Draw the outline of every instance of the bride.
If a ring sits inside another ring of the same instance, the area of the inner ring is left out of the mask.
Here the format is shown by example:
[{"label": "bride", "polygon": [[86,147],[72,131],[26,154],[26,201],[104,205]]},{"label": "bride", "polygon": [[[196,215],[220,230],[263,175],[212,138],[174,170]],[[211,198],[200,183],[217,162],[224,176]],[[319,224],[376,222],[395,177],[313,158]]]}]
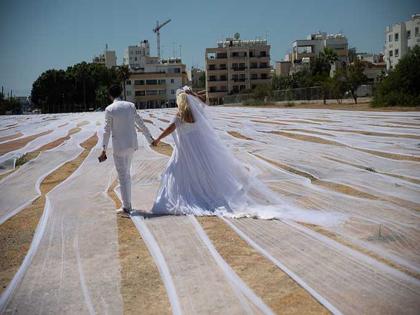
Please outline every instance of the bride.
[{"label": "bride", "polygon": [[308,217],[313,217],[313,211],[302,210],[282,200],[259,180],[250,167],[237,160],[219,138],[206,114],[207,109],[205,104],[187,87],[177,90],[177,100],[178,112],[170,124],[152,144],[156,146],[165,137],[172,133],[175,145],[172,155],[162,176],[159,190],[152,209],[152,213],[161,214],[223,215],[232,217],[249,216],[264,218],[289,218],[314,222]]}]

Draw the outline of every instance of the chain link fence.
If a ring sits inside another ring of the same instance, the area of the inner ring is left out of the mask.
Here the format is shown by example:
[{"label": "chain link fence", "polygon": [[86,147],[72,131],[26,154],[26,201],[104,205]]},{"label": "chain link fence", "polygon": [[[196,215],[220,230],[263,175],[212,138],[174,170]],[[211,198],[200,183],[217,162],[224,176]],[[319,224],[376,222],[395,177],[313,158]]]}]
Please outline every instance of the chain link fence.
[{"label": "chain link fence", "polygon": [[[300,88],[280,90],[276,90],[272,91],[271,96],[268,96],[263,99],[258,101],[262,102],[282,102],[305,101],[324,100],[324,92],[320,86],[314,86],[316,87]],[[258,102],[253,94],[249,93],[250,94],[243,94],[229,95],[224,97],[224,104],[242,103],[254,100]],[[361,85],[357,91],[358,97],[365,97],[372,96],[373,89],[372,85]],[[332,100],[336,99],[331,91],[326,91],[326,99]],[[351,98],[351,94],[347,92],[342,99]]]}]

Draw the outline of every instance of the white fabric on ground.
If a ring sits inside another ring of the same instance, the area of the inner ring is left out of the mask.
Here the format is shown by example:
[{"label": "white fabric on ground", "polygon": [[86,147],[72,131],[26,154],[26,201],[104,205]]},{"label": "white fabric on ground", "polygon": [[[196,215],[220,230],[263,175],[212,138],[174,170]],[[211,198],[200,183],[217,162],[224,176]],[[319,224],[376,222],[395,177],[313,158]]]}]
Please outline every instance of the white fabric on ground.
[{"label": "white fabric on ground", "polygon": [[37,232],[41,239],[27,270],[20,270],[16,276],[21,279],[17,284],[7,300],[7,305],[2,305],[5,314],[13,313],[32,314],[37,313],[60,314],[122,314],[123,310],[122,299],[120,292],[120,270],[118,250],[118,239],[114,203],[106,194],[113,168],[103,164],[99,164],[97,158],[101,150],[97,149],[92,151],[83,164],[70,178],[47,195],[47,203],[50,208],[48,217]]}]

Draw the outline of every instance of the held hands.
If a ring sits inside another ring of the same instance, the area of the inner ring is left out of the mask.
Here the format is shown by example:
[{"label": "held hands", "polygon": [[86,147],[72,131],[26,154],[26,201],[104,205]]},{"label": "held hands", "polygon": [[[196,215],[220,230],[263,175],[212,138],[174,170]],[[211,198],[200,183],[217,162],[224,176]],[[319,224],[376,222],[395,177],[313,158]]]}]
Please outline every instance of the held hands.
[{"label": "held hands", "polygon": [[152,141],[151,144],[153,146],[157,146],[160,141],[160,139],[156,139]]},{"label": "held hands", "polygon": [[101,154],[98,158],[98,159],[100,163],[105,161],[107,158],[106,152],[104,149]]}]

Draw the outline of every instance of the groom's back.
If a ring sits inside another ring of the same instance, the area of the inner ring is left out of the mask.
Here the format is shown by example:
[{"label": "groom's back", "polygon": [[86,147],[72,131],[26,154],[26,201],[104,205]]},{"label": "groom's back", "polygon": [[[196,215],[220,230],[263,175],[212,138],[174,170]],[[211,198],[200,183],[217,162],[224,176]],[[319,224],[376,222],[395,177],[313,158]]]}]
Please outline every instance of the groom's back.
[{"label": "groom's back", "polygon": [[135,126],[135,105],[132,103],[124,101],[117,101],[107,107],[106,110],[112,118],[111,134],[112,132],[112,141],[114,152],[122,151],[130,148],[137,149],[138,146],[137,141],[137,136]]}]

